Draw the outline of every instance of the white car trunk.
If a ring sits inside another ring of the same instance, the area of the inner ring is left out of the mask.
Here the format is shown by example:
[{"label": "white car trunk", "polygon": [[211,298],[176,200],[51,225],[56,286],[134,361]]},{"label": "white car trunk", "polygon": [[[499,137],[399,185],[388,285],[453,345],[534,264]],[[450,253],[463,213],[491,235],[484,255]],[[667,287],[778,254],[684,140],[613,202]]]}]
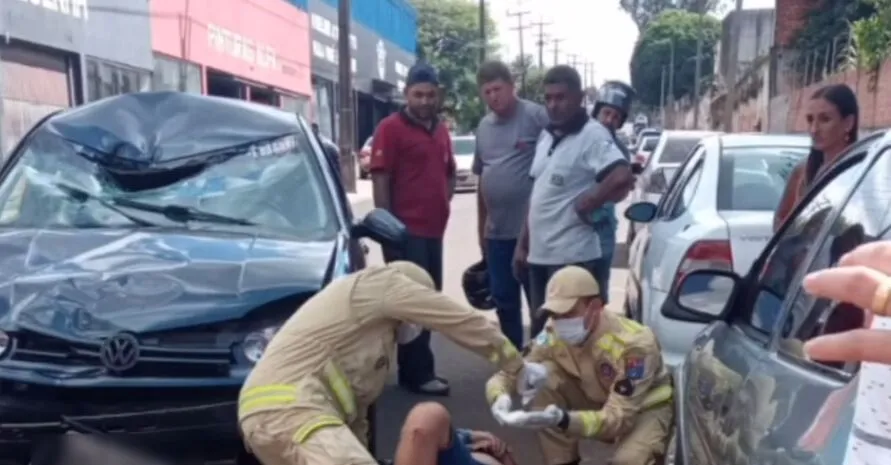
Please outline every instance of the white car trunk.
[{"label": "white car trunk", "polygon": [[722,211],[718,213],[726,223],[729,231],[734,271],[741,276],[746,274],[765,246],[773,235],[773,212],[761,211]]}]

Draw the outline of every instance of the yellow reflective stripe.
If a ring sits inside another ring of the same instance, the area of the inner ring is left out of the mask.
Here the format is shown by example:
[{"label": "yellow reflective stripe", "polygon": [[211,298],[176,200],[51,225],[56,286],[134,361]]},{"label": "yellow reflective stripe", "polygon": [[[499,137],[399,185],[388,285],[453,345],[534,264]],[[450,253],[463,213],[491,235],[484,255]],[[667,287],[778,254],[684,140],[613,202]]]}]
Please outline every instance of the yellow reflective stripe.
[{"label": "yellow reflective stripe", "polygon": [[321,429],[328,427],[335,427],[344,425],[343,421],[336,417],[331,415],[322,415],[303,425],[296,431],[292,437],[293,441],[299,444],[301,444],[308,440],[314,433]]},{"label": "yellow reflective stripe", "polygon": [[671,400],[673,396],[673,388],[669,385],[663,385],[649,392],[644,398],[641,404],[641,408],[645,410],[658,406]]},{"label": "yellow reflective stripe", "polygon": [[621,357],[624,350],[624,345],[614,334],[606,334],[599,339],[596,344],[600,349],[610,354],[613,358],[617,359]]},{"label": "yellow reflective stripe", "polygon": [[277,384],[275,385],[268,385],[252,387],[247,389],[242,392],[239,398],[239,403],[244,403],[249,401],[254,398],[261,397],[265,397],[269,395],[292,395],[296,396],[297,392],[297,387],[290,385]]},{"label": "yellow reflective stripe", "polygon": [[497,365],[502,361],[506,361],[513,358],[518,358],[520,355],[517,349],[509,340],[505,339],[499,349],[495,350],[489,355],[488,359],[492,364]]},{"label": "yellow reflective stripe", "polygon": [[643,330],[643,326],[636,321],[627,319],[621,319],[620,322],[624,329],[632,333],[637,333]]},{"label": "yellow reflective stripe", "polygon": [[587,437],[595,436],[600,430],[602,423],[599,413],[594,411],[583,411],[578,413],[578,417],[582,424],[582,436]]},{"label": "yellow reflective stripe", "polygon": [[243,417],[258,410],[286,406],[296,403],[298,397],[296,387],[289,385],[268,385],[249,388],[242,392],[239,399],[238,413],[239,417]]},{"label": "yellow reflective stripe", "polygon": [[486,387],[486,398],[491,405],[499,396],[503,394],[507,394],[507,391],[500,384],[500,379],[499,382],[493,382],[489,383]]},{"label": "yellow reflective stripe", "polygon": [[351,385],[345,375],[339,369],[334,363],[329,363],[324,367],[324,372],[327,382],[343,411],[346,416],[352,418],[355,414],[357,409],[356,402]]}]

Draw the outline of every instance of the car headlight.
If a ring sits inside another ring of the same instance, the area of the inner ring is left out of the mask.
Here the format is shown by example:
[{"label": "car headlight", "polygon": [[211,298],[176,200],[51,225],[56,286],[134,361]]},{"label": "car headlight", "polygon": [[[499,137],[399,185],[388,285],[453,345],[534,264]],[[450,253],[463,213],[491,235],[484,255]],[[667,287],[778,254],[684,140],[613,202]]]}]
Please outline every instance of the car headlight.
[{"label": "car headlight", "polygon": [[279,328],[276,326],[250,332],[246,335],[242,343],[242,348],[244,356],[250,363],[255,364],[260,360],[267,346]]}]

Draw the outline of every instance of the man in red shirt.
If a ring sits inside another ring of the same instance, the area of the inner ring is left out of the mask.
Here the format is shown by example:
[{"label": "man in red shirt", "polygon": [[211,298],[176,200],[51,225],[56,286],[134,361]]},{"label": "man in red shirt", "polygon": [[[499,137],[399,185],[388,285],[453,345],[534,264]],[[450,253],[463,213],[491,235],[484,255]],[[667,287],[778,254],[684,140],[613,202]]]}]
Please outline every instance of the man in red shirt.
[{"label": "man in red shirt", "polygon": [[[448,128],[437,117],[440,96],[436,71],[429,64],[419,63],[412,67],[406,77],[405,91],[406,105],[402,110],[383,119],[376,128],[369,167],[372,177],[375,206],[390,211],[406,225],[409,236],[405,245],[397,250],[384,248],[385,261],[404,260],[414,262],[429,272],[439,291],[442,287],[442,266],[443,238],[450,211],[450,202],[454,187],[455,165]],[[398,376],[400,385],[415,392],[433,395],[449,395],[448,381],[436,376],[433,353],[430,347],[430,333],[426,331],[410,343],[398,346]]]}]

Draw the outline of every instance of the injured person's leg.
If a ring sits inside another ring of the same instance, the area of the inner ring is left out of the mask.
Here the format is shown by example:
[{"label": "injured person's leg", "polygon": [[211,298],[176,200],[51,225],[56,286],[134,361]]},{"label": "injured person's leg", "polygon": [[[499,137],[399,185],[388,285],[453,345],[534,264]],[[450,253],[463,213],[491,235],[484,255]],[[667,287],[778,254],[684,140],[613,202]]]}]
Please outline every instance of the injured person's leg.
[{"label": "injured person's leg", "polygon": [[403,426],[395,458],[395,465],[435,464],[440,465],[516,465],[506,444],[489,432],[454,429],[448,410],[443,405],[433,402],[425,402],[417,405],[409,412]]}]

